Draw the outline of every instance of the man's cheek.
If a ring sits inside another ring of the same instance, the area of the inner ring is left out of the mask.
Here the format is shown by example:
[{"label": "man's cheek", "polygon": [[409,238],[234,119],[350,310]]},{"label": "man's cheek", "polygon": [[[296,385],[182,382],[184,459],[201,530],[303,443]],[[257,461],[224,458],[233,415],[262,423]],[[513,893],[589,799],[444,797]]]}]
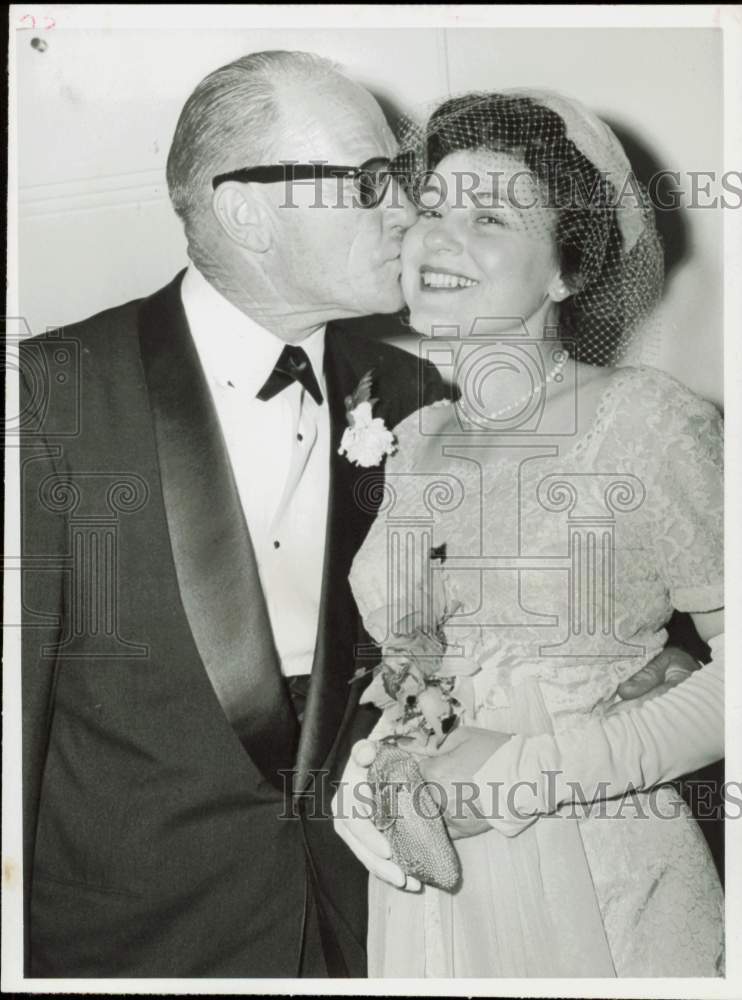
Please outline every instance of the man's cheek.
[{"label": "man's cheek", "polygon": [[379,255],[369,240],[361,233],[354,238],[350,246],[347,259],[347,269],[349,278],[355,283],[363,282],[367,284],[372,280],[372,276],[379,268]]}]

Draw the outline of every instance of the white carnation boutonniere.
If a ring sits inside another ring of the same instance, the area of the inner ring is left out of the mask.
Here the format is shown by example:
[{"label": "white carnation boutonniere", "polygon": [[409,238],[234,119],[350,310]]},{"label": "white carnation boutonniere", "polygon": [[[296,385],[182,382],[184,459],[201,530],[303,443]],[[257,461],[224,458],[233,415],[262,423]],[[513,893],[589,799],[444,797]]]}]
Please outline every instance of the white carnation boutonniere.
[{"label": "white carnation boutonniere", "polygon": [[373,408],[378,400],[371,397],[372,385],[372,372],[368,371],[361,379],[354,392],[345,398],[346,416],[348,426],[344,432],[338,454],[347,456],[348,460],[358,466],[368,468],[378,465],[384,456],[390,456],[396,451],[397,443],[394,435],[386,426],[383,419],[373,417]]}]

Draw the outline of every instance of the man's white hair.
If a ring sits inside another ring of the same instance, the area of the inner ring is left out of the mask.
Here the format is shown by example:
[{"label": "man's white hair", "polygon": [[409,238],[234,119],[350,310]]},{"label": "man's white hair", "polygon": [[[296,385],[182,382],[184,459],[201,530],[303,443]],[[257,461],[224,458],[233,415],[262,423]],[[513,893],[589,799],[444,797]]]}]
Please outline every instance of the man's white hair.
[{"label": "man's white hair", "polygon": [[319,79],[340,71],[332,61],[308,52],[273,50],[249,54],[212,72],[199,83],[186,102],[180,115],[167,159],[167,179],[170,197],[175,210],[184,224],[190,255],[198,266],[199,248],[199,224],[209,209],[212,190],[211,180],[216,174],[269,162],[271,147],[281,115],[277,95],[278,83]]}]

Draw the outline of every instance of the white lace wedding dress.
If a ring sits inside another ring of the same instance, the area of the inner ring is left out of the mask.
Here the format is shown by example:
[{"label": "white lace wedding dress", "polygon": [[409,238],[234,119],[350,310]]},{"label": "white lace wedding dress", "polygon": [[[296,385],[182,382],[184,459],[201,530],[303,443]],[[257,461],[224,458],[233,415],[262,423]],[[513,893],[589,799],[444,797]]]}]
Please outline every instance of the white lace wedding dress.
[{"label": "white lace wedding dress", "polygon": [[[399,532],[445,548],[445,584],[464,605],[445,627],[448,643],[460,643],[482,668],[472,677],[456,683],[474,708],[466,723],[521,735],[585,733],[585,761],[590,759],[590,722],[603,719],[621,681],[635,673],[663,647],[672,609],[701,612],[722,607],[722,425],[717,411],[666,374],[640,366],[613,371],[589,432],[570,445],[540,446],[536,436],[516,442],[506,461],[489,472],[487,448],[471,449],[472,436],[449,437],[452,407],[434,407],[411,416],[397,428],[398,452],[387,464],[387,498],[352,568],[351,581],[360,610],[376,641],[384,641],[378,610],[390,604],[390,559],[399,559]],[[719,976],[723,966],[723,896],[712,858],[698,825],[672,785],[603,802],[603,814],[582,815],[567,803],[505,837],[500,829],[456,842],[464,877],[452,894],[427,887],[419,894],[404,893],[370,877],[369,975],[470,977],[545,976]],[[430,466],[430,433],[448,445],[435,470]],[[698,726],[691,698],[683,722],[691,734]],[[610,746],[608,759],[620,760],[622,746]]]}]

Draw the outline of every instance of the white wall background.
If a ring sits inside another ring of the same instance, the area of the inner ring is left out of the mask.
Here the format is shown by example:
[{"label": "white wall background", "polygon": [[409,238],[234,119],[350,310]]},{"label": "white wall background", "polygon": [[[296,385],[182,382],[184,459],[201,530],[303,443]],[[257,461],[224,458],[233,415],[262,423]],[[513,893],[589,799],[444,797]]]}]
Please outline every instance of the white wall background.
[{"label": "white wall background", "polygon": [[[186,261],[180,226],[170,208],[163,176],[167,150],[182,103],[195,84],[210,70],[242,54],[265,48],[294,48],[318,52],[343,64],[351,74],[407,112],[454,91],[541,85],[576,96],[617,125],[629,128],[661,168],[682,171],[722,171],[722,96],[721,32],[713,29],[588,28],[582,29],[499,28],[140,30],[85,31],[60,29],[45,35],[46,51],[34,50],[28,30],[17,35],[17,94],[19,206],[19,305],[33,333],[79,319],[101,309],[153,291],[169,280]],[[682,213],[686,252],[670,278],[663,308],[663,339],[649,360],[676,375],[701,394],[719,403],[722,392],[722,235],[720,210],[706,209]]]}]

